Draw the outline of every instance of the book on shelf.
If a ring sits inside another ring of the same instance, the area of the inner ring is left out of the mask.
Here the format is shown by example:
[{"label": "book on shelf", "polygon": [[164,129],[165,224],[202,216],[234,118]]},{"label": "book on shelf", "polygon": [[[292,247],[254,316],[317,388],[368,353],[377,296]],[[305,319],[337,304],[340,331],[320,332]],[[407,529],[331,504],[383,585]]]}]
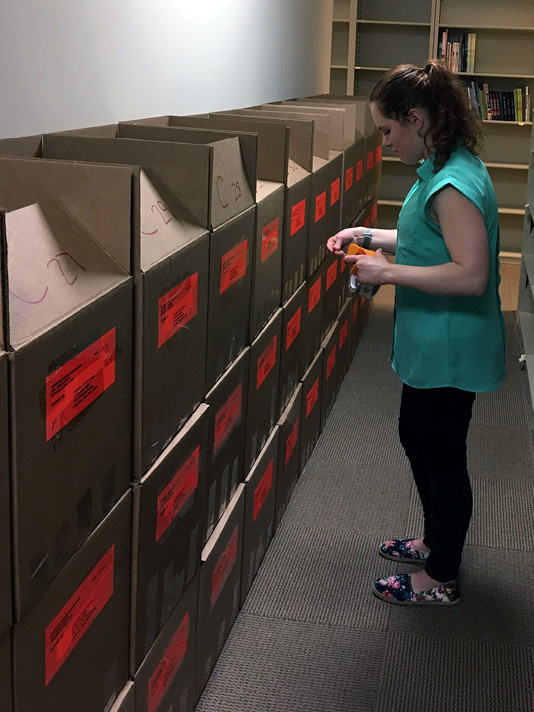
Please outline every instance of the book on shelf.
[{"label": "book on shelf", "polygon": [[528,86],[516,88],[512,91],[500,90],[490,90],[487,83],[478,84],[473,80],[465,87],[469,103],[472,109],[484,120],[495,120],[517,122],[521,123],[531,120],[531,111],[530,96]]},{"label": "book on shelf", "polygon": [[476,33],[470,32],[461,33],[457,31],[452,32],[447,28],[442,31],[438,52],[438,56],[453,73],[473,73],[475,61]]}]

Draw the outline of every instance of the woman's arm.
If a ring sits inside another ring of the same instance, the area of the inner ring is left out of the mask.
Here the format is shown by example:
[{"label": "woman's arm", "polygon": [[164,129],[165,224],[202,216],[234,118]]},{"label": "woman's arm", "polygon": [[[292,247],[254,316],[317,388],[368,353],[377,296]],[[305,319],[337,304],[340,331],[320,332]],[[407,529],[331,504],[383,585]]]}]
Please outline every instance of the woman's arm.
[{"label": "woman's arm", "polygon": [[[329,251],[340,256],[346,255],[348,246],[353,242],[359,245],[363,244],[363,233],[365,228],[362,226],[352,228],[348,228],[341,231],[332,237],[327,242],[327,247]],[[397,230],[371,228],[372,234],[370,249],[374,250],[381,249],[385,252],[395,255],[397,239]]]},{"label": "woman's arm", "polygon": [[432,205],[442,232],[445,243],[451,257],[451,261],[440,265],[427,267],[391,264],[379,253],[376,258],[365,256],[346,257],[346,262],[356,262],[358,270],[358,279],[361,283],[378,284],[393,284],[415,289],[432,294],[456,296],[478,296],[484,293],[488,277],[489,253],[487,232],[482,215],[472,202],[450,185],[438,193]]}]

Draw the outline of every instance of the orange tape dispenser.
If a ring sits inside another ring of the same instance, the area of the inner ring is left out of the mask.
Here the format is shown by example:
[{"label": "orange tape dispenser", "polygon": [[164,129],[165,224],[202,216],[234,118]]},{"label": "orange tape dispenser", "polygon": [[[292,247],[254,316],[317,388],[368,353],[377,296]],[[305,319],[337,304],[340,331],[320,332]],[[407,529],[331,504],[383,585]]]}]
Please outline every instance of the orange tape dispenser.
[{"label": "orange tape dispenser", "polygon": [[[349,274],[349,290],[354,293],[357,293],[366,298],[372,298],[377,292],[380,286],[372,285],[363,285],[358,282],[357,277],[357,269],[356,265],[353,265]],[[349,245],[347,252],[347,255],[364,255],[375,256],[375,251],[364,248],[354,243]]]}]

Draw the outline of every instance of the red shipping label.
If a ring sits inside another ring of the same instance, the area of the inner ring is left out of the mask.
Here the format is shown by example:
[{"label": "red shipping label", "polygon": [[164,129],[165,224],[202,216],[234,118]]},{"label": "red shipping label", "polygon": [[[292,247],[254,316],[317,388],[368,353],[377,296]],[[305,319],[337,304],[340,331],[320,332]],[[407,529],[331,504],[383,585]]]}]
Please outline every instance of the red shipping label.
[{"label": "red shipping label", "polygon": [[215,419],[215,426],[213,448],[213,454],[215,455],[226,440],[234,428],[241,421],[242,405],[242,383],[240,383],[217,413]]},{"label": "red shipping label", "polygon": [[338,178],[331,184],[331,206],[332,206],[339,200],[340,194],[340,184],[341,180],[342,179]]},{"label": "red shipping label", "polygon": [[360,296],[359,303],[360,303],[360,307],[363,307],[365,301],[365,297],[364,296]]},{"label": "red shipping label", "polygon": [[235,563],[237,559],[238,541],[238,525],[236,525],[231,536],[228,544],[217,562],[212,575],[211,602],[211,609],[215,605],[221,593]]},{"label": "red shipping label", "polygon": [[369,171],[373,168],[374,164],[374,157],[375,155],[373,150],[367,153],[367,160],[366,165],[367,171]]},{"label": "red shipping label", "polygon": [[277,250],[279,242],[279,218],[277,218],[262,229],[262,242],[261,261],[263,262]]},{"label": "red shipping label", "polygon": [[285,451],[284,466],[287,466],[298,440],[299,419],[297,418],[295,425],[292,429],[290,434],[286,441],[285,447]]},{"label": "red shipping label", "polygon": [[309,291],[308,310],[310,314],[320,300],[321,296],[321,277],[319,277],[315,283],[310,289]]},{"label": "red shipping label", "polygon": [[375,164],[377,164],[381,162],[382,158],[382,146],[378,146],[375,151]]},{"label": "red shipping label", "polygon": [[46,378],[46,440],[48,441],[101,395],[101,394],[115,382],[116,329],[114,328]]},{"label": "red shipping label", "polygon": [[365,219],[364,223],[363,223],[365,227],[369,227],[370,225],[370,219],[371,221],[370,215]]},{"label": "red shipping label", "polygon": [[327,381],[330,376],[335,365],[336,361],[336,345],[334,345],[330,354],[328,357],[327,362],[326,371],[326,375]]},{"label": "red shipping label", "polygon": [[157,505],[156,540],[157,542],[162,535],[169,527],[178,515],[195,491],[198,485],[199,473],[200,446],[197,447],[173,478],[158,496]]},{"label": "red shipping label", "polygon": [[342,259],[340,262],[340,273],[343,273],[347,267],[347,263]]},{"label": "red shipping label", "polygon": [[316,403],[318,399],[319,389],[319,376],[312,386],[306,397],[306,418],[308,418]]},{"label": "red shipping label", "polygon": [[344,323],[340,330],[339,335],[339,350],[341,351],[346,340],[348,335],[348,318]]},{"label": "red shipping label", "polygon": [[293,343],[300,332],[301,326],[301,319],[302,309],[300,306],[297,311],[289,321],[287,325],[286,334],[286,345],[285,350],[287,351]]},{"label": "red shipping label", "polygon": [[276,363],[276,358],[277,336],[275,335],[274,337],[258,360],[257,369],[257,390],[259,389]]},{"label": "red shipping label", "polygon": [[293,206],[291,214],[291,229],[290,233],[292,237],[296,232],[297,232],[304,226],[305,222],[306,203],[306,199],[304,199]]},{"label": "red shipping label", "polygon": [[188,278],[161,298],[158,300],[158,348],[160,348],[163,344],[183,327],[197,314],[198,294],[198,272]]},{"label": "red shipping label", "polygon": [[113,594],[114,578],[114,544],[105,554],[54,619],[45,631],[45,685],[47,686],[66,660],[102,610]]},{"label": "red shipping label", "polygon": [[325,191],[316,197],[315,212],[315,221],[316,223],[325,216],[326,212],[326,191]]},{"label": "red shipping label", "polygon": [[355,322],[358,310],[358,300],[356,300],[353,305],[352,310],[352,323],[354,324]]},{"label": "red shipping label", "polygon": [[188,648],[188,641],[190,628],[189,613],[186,613],[159,663],[149,680],[148,687],[148,712],[155,712],[172,682],[182,663]]},{"label": "red shipping label", "polygon": [[377,204],[374,204],[371,211],[371,215],[370,218],[372,223],[375,222],[377,215]]},{"label": "red shipping label", "polygon": [[351,166],[346,170],[345,177],[345,191],[349,190],[352,187],[353,183],[353,167]]},{"label": "red shipping label", "polygon": [[363,176],[363,159],[362,159],[357,162],[357,182],[361,180]]},{"label": "red shipping label", "polygon": [[229,288],[238,282],[246,275],[247,263],[247,255],[248,241],[246,239],[222,257],[221,263],[220,294],[223,294]]},{"label": "red shipping label", "polygon": [[337,277],[338,271],[338,262],[336,259],[332,264],[327,270],[326,279],[326,292],[335,281]]},{"label": "red shipping label", "polygon": [[253,521],[256,521],[256,519],[263,506],[272,487],[273,479],[273,460],[272,458],[263,476],[254,493],[253,506]]}]

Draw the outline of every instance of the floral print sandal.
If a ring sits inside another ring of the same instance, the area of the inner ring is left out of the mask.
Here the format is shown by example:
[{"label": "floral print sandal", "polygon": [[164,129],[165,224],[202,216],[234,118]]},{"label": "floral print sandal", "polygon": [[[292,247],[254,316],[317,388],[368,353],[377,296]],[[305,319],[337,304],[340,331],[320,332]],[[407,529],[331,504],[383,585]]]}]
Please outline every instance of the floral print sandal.
[{"label": "floral print sandal", "polygon": [[454,605],[460,602],[460,592],[456,583],[441,584],[440,586],[420,592],[414,592],[411,583],[411,576],[408,574],[399,574],[382,579],[378,579],[373,585],[373,593],[379,598],[389,603],[400,605],[419,605],[424,604],[447,605]]},{"label": "floral print sandal", "polygon": [[414,539],[393,539],[395,540],[386,541],[382,543],[379,549],[380,555],[387,559],[395,561],[402,561],[406,563],[424,563],[428,557],[430,553],[421,550],[411,549],[409,545]]}]

